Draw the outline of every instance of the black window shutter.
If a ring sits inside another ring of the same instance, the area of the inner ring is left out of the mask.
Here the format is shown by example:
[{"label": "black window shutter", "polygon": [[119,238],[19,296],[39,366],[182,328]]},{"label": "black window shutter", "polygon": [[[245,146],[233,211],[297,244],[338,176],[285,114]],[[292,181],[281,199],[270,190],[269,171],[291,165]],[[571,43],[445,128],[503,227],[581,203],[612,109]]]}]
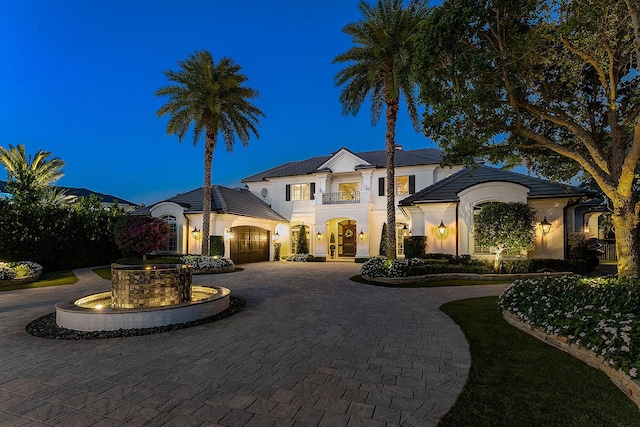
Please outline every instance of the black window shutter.
[{"label": "black window shutter", "polygon": [[409,175],[409,194],[414,194],[415,192],[415,175]]},{"label": "black window shutter", "polygon": [[315,183],[310,183],[310,199],[313,200],[315,199]]},{"label": "black window shutter", "polygon": [[379,186],[378,196],[384,196],[385,194],[385,179],[384,177],[380,177],[378,180]]},{"label": "black window shutter", "polygon": [[286,201],[290,201],[291,199],[291,189],[289,184],[286,185],[285,195],[285,199]]}]

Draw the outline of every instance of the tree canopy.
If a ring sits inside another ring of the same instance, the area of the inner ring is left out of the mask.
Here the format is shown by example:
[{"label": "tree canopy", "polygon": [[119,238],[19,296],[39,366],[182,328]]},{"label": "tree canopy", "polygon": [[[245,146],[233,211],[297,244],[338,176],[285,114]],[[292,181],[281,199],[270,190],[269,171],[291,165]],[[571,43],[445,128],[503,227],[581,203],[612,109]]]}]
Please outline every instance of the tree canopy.
[{"label": "tree canopy", "polygon": [[446,162],[472,162],[474,157],[482,156],[492,162],[501,162],[514,154],[531,160],[533,170],[540,175],[556,179],[567,179],[579,172],[593,178],[601,190],[612,202],[614,210],[612,217],[618,234],[617,245],[619,275],[636,277],[640,272],[640,244],[638,228],[640,208],[633,188],[638,178],[634,173],[640,157],[640,77],[638,59],[640,48],[640,29],[637,0],[447,0],[435,9],[422,28],[414,73],[420,88],[419,99],[426,107],[423,123],[425,134],[437,141],[446,153]]}]

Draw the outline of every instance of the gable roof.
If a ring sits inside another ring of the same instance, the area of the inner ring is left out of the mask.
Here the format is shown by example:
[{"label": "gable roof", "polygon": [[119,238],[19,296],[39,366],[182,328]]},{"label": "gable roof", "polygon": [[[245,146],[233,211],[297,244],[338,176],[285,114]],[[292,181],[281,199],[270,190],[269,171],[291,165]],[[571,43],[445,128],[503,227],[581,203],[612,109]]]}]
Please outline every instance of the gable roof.
[{"label": "gable roof", "polygon": [[[213,185],[211,191],[211,212],[219,214],[232,214],[249,217],[288,222],[287,220],[276,212],[267,204],[254,195],[249,190],[238,188],[233,189],[218,185]],[[148,215],[152,207],[160,203],[166,202],[175,203],[185,208],[185,213],[201,213],[203,210],[203,186],[191,191],[179,194],[171,198],[158,202],[153,205],[136,210],[133,214],[138,215]]]},{"label": "gable roof", "polygon": [[[138,204],[134,203],[118,197],[111,195],[97,192],[84,188],[76,188],[70,187],[59,186],[55,187],[65,191],[66,195],[71,196],[88,198],[92,195],[95,195],[101,199],[103,203],[118,203],[119,205],[123,205],[138,206]],[[0,180],[0,193],[7,193],[5,181]]]},{"label": "gable roof", "polygon": [[517,173],[482,165],[469,166],[402,200],[399,204],[404,207],[421,203],[448,202],[456,202],[460,192],[475,185],[491,182],[504,182],[520,184],[529,189],[528,198],[580,197],[592,195],[591,191],[573,186],[554,183],[538,178],[527,176]]},{"label": "gable roof", "polygon": [[[377,168],[386,168],[386,151],[382,150],[359,152],[354,152],[342,147],[331,155],[314,157],[300,161],[294,161],[283,164],[243,179],[241,182],[253,182],[266,180],[270,178],[303,175],[310,174],[321,171],[319,168],[326,163],[335,155],[343,150],[349,151],[351,153],[367,162],[371,166]],[[435,164],[439,164],[441,160],[442,154],[440,150],[432,148],[422,148],[424,149],[406,150],[397,149],[395,152],[395,167]]]}]

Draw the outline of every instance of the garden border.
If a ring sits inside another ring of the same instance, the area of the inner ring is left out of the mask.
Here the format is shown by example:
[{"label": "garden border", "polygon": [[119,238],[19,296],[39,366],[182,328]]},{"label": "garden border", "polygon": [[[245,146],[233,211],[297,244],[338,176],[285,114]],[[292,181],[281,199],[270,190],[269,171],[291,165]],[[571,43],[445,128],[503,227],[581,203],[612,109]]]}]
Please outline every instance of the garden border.
[{"label": "garden border", "polygon": [[600,370],[605,373],[616,386],[622,391],[640,408],[640,381],[633,379],[622,371],[613,368],[606,364],[603,359],[597,355],[592,351],[585,349],[575,344],[569,343],[567,337],[553,335],[532,326],[524,322],[507,310],[502,310],[503,317],[509,324],[534,337],[567,353],[591,366]]},{"label": "garden border", "polygon": [[471,273],[441,273],[402,277],[372,277],[368,275],[362,275],[363,279],[374,282],[389,284],[422,283],[425,282],[445,280],[489,280],[494,281],[498,280],[511,281],[518,279],[534,278],[541,277],[553,277],[572,276],[576,274],[569,272],[554,272],[552,273],[529,273],[507,274],[497,274],[491,273],[487,274]]},{"label": "garden border", "polygon": [[37,275],[20,278],[17,278],[5,280],[0,280],[0,288],[8,286],[17,285],[35,282],[36,281],[40,278],[41,274],[42,273],[38,273]]}]

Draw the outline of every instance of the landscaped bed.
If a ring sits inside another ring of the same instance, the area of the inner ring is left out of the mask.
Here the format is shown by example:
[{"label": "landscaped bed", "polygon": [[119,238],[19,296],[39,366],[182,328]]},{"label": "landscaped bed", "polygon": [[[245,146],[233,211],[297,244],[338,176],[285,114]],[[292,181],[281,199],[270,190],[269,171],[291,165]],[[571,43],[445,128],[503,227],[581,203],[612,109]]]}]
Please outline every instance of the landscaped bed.
[{"label": "landscaped bed", "polygon": [[25,284],[38,280],[42,272],[43,268],[41,265],[34,262],[26,261],[16,262],[0,263],[0,287]]}]

